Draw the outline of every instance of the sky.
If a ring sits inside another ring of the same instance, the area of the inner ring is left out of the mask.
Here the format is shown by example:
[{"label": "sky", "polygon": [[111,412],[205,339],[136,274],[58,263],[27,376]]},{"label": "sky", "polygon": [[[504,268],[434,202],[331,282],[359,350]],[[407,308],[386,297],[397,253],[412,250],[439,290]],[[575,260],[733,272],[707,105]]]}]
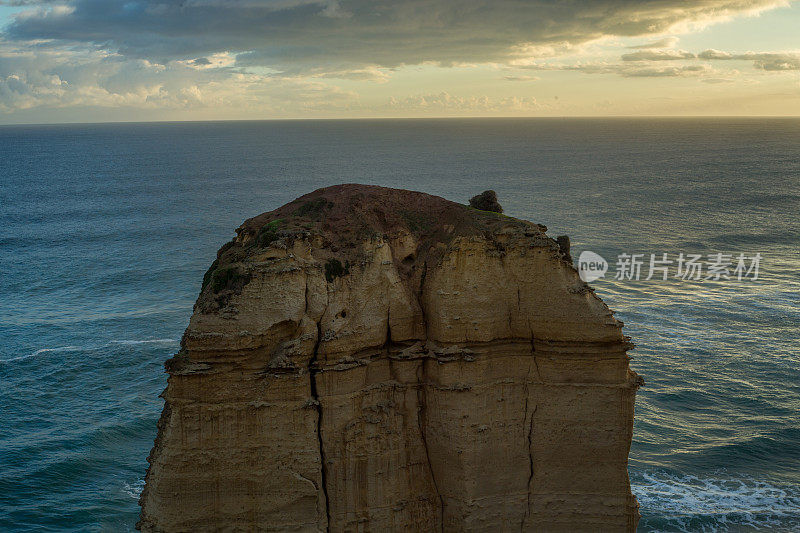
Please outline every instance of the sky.
[{"label": "sky", "polygon": [[314,118],[600,116],[800,116],[800,2],[765,0],[560,0],[0,0],[0,124],[76,122]]}]

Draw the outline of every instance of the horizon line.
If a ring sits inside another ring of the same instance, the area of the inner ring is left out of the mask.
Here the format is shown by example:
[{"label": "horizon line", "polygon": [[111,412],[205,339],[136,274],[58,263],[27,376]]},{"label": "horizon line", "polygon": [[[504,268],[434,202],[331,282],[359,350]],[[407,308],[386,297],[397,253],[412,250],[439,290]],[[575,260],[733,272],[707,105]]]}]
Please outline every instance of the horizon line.
[{"label": "horizon line", "polygon": [[21,126],[48,126],[83,125],[142,124],[222,123],[239,122],[243,123],[266,122],[362,121],[395,121],[428,120],[551,120],[577,119],[586,120],[634,120],[657,119],[661,120],[678,119],[727,119],[731,120],[742,119],[800,119],[800,115],[553,115],[551,116],[428,116],[394,117],[302,117],[246,119],[149,120],[133,121],[118,120],[84,122],[74,121],[52,122],[0,122],[0,127]]}]

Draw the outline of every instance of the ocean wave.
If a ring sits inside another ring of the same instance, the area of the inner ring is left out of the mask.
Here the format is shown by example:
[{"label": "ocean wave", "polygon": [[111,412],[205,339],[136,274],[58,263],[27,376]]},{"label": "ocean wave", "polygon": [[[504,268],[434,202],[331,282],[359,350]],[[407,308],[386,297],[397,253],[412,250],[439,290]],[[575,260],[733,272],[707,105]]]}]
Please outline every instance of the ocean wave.
[{"label": "ocean wave", "polygon": [[82,310],[78,311],[60,312],[49,310],[44,310],[39,307],[31,308],[12,315],[2,317],[0,324],[7,326],[19,327],[43,325],[56,326],[72,326],[76,324],[93,324],[118,320],[141,319],[152,319],[178,313],[191,314],[192,302],[184,303],[166,304],[161,303],[147,306],[140,306],[133,310],[127,311],[118,311],[106,309],[99,310],[89,313]]},{"label": "ocean wave", "polygon": [[144,488],[145,484],[144,479],[139,479],[132,483],[124,482],[122,487],[122,491],[127,495],[134,499],[138,500]]},{"label": "ocean wave", "polygon": [[152,344],[167,344],[176,343],[180,341],[178,339],[166,338],[156,339],[134,340],[113,340],[108,344],[117,345],[129,345]]},{"label": "ocean wave", "polygon": [[640,525],[649,531],[698,531],[711,532],[735,530],[768,528],[774,531],[789,531],[800,527],[800,488],[793,486],[781,486],[744,476],[731,477],[722,472],[712,477],[672,474],[665,471],[656,471],[638,474],[632,478],[632,490],[639,501],[643,517]]},{"label": "ocean wave", "polygon": [[0,359],[0,364],[14,362],[29,359],[43,354],[50,353],[81,351],[87,352],[113,346],[131,346],[151,344],[174,344],[179,342],[179,339],[167,338],[161,338],[157,339],[125,340],[112,340],[103,345],[95,346],[83,346],[83,347],[71,345],[67,346],[50,348],[43,348],[28,354],[6,359]]},{"label": "ocean wave", "polygon": [[45,353],[64,352],[80,350],[80,348],[76,346],[62,346],[64,347],[46,348],[40,349],[28,354],[20,356],[7,359],[0,359],[0,364],[13,362],[27,359],[32,358]]}]

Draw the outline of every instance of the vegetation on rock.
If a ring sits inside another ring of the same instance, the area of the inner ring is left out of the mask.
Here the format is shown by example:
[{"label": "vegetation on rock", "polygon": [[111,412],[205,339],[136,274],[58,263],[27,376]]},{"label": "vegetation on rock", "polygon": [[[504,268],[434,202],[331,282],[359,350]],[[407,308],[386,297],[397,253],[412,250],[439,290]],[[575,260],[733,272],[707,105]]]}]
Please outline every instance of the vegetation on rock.
[{"label": "vegetation on rock", "polygon": [[240,268],[236,266],[225,266],[214,271],[211,277],[211,288],[214,293],[220,293],[222,290],[231,289],[240,284],[243,285],[249,280],[248,276],[242,272]]},{"label": "vegetation on rock", "polygon": [[204,290],[207,285],[211,282],[212,276],[217,268],[219,264],[219,259],[215,259],[209,268],[204,275],[203,279],[202,284],[201,290]]},{"label": "vegetation on rock", "polygon": [[314,219],[318,218],[324,209],[332,207],[333,203],[324,198],[319,198],[307,201],[296,210],[293,215],[297,216],[308,217]]},{"label": "vegetation on rock", "polygon": [[284,221],[284,219],[276,219],[265,225],[260,231],[257,238],[257,244],[261,247],[267,247],[278,238],[278,228]]}]

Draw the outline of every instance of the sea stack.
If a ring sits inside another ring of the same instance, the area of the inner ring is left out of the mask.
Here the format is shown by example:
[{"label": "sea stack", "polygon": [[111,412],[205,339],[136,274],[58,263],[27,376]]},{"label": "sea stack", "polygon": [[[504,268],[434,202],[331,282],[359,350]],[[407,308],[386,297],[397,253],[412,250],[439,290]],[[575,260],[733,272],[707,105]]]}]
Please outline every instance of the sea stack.
[{"label": "sea stack", "polygon": [[417,192],[360,185],[341,185],[317,190],[276,210],[247,220],[221,249],[206,275],[179,353],[167,362],[168,384],[141,503],[141,531],[525,531],[635,531],[639,507],[630,490],[627,468],[636,389],[643,381],[629,369],[629,341],[607,307],[582,280],[546,227]]}]

